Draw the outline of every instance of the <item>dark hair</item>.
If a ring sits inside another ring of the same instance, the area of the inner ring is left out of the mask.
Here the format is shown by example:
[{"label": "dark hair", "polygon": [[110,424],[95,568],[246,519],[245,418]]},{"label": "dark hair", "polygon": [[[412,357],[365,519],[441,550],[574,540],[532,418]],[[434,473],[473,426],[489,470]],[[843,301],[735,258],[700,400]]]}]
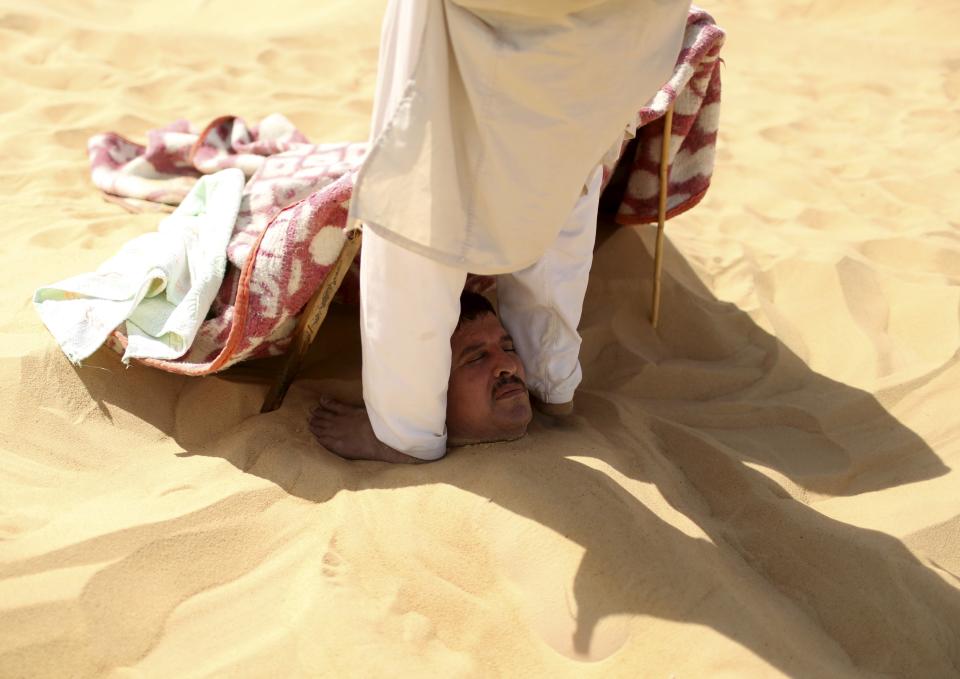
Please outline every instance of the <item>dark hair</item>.
[{"label": "dark hair", "polygon": [[458,329],[464,322],[473,320],[487,313],[496,315],[494,308],[488,299],[481,294],[464,290],[460,297],[460,314],[457,326]]}]

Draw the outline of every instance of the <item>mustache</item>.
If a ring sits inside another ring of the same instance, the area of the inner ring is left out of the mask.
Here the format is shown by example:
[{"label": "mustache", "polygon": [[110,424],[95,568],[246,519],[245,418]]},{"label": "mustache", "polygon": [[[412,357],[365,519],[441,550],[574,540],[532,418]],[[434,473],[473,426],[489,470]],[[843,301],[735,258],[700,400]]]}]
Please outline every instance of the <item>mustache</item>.
[{"label": "mustache", "polygon": [[503,388],[509,385],[514,384],[518,385],[524,388],[526,388],[525,382],[515,374],[511,376],[506,376],[498,378],[492,389],[492,394],[495,395]]}]

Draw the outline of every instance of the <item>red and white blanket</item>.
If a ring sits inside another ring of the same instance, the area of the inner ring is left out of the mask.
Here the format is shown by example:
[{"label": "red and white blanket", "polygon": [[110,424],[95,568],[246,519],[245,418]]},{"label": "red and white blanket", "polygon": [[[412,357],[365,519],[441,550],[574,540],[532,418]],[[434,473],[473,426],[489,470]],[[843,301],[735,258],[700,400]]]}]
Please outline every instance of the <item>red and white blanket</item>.
[{"label": "red and white blanket", "polygon": [[[220,290],[187,355],[173,361],[142,359],[143,363],[172,372],[199,376],[216,372],[242,360],[282,353],[287,346],[299,312],[326,277],[343,246],[353,176],[366,154],[366,143],[311,144],[285,117],[275,113],[251,128],[236,116],[219,117],[199,131],[183,120],[149,132],[146,147],[113,133],[98,134],[88,141],[93,181],[110,199],[133,211],[178,205],[200,176],[230,167],[240,168],[249,177],[228,249],[228,269]],[[708,189],[713,168],[720,104],[719,52],[726,37],[708,13],[694,7],[689,14],[683,46],[672,78],[636,116],[637,142],[633,158],[619,158],[619,163],[629,163],[626,185],[617,212],[617,222],[628,224],[657,221],[658,173],[664,114],[672,101],[675,109],[672,128],[668,218],[697,205]],[[356,260],[341,287],[340,300],[353,301],[357,298],[358,264]],[[126,339],[118,329],[107,343],[122,352]],[[617,159],[608,159],[605,175],[608,181]]]}]

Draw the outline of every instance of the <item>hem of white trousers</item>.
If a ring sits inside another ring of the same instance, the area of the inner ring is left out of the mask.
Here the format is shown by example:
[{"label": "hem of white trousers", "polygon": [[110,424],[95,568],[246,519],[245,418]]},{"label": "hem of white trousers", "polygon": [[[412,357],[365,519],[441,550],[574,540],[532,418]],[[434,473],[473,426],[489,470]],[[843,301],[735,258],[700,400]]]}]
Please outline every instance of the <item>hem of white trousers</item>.
[{"label": "hem of white trousers", "polygon": [[576,386],[571,390],[565,390],[561,391],[557,390],[553,390],[549,394],[540,392],[534,388],[530,387],[540,401],[547,404],[563,404],[573,401],[576,391]]},{"label": "hem of white trousers", "polygon": [[368,407],[367,411],[371,426],[377,439],[388,446],[401,453],[425,461],[435,461],[443,457],[446,453],[446,436],[440,437],[432,437],[437,442],[433,445],[423,444],[411,446],[409,441],[404,441],[397,437],[391,429],[384,425],[382,418]]}]

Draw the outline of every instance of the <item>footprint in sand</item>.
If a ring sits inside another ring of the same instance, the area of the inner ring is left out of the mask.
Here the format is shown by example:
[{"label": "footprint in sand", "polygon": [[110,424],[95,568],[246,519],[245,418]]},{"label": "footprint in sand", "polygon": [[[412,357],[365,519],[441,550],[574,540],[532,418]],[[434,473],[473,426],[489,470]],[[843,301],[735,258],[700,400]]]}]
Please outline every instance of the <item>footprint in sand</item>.
[{"label": "footprint in sand", "polygon": [[943,87],[946,94],[950,99],[955,100],[960,99],[960,59],[948,59],[943,62],[942,72],[944,79]]},{"label": "footprint in sand", "polygon": [[60,103],[44,106],[38,111],[38,118],[48,123],[54,124],[65,125],[70,124],[70,122],[82,119],[92,111],[93,106],[83,101],[71,101],[67,103]]},{"label": "footprint in sand", "polygon": [[53,133],[53,139],[60,147],[71,149],[84,149],[88,139],[96,132],[91,128],[85,126],[80,128],[73,128],[58,130]]},{"label": "footprint in sand", "polygon": [[358,96],[354,97],[350,97],[343,103],[344,107],[353,112],[360,113],[369,114],[372,109],[372,99],[366,96]]},{"label": "footprint in sand", "polygon": [[338,538],[336,532],[330,539],[327,549],[321,559],[321,571],[324,577],[334,585],[339,586],[344,585],[343,581],[349,570],[340,553],[337,542]]},{"label": "footprint in sand", "polygon": [[[421,647],[435,640],[436,630],[433,621],[427,616],[419,612],[407,609],[399,604],[396,594],[374,600],[363,588],[356,588],[344,594],[354,598],[354,604],[362,601],[363,605],[355,607],[355,611],[365,611],[365,615],[372,615],[384,625],[384,630],[397,641]],[[321,572],[325,579],[337,587],[345,587],[351,571],[341,552],[338,533],[334,533],[328,543],[326,550],[321,558]],[[392,621],[385,624],[386,619]]]},{"label": "footprint in sand", "polygon": [[63,248],[62,244],[72,238],[76,237],[78,230],[74,227],[51,227],[40,231],[29,237],[27,241],[29,245],[52,249]]},{"label": "footprint in sand", "polygon": [[809,125],[802,121],[794,121],[787,123],[767,126],[761,129],[759,133],[761,137],[778,145],[794,143],[803,138],[805,133],[809,130]]},{"label": "footprint in sand", "polygon": [[0,28],[30,34],[34,34],[41,27],[41,21],[39,17],[24,15],[25,14],[9,13],[0,18]]},{"label": "footprint in sand", "polygon": [[257,63],[266,66],[275,66],[281,58],[281,54],[277,49],[269,48],[262,51],[256,56]]}]

